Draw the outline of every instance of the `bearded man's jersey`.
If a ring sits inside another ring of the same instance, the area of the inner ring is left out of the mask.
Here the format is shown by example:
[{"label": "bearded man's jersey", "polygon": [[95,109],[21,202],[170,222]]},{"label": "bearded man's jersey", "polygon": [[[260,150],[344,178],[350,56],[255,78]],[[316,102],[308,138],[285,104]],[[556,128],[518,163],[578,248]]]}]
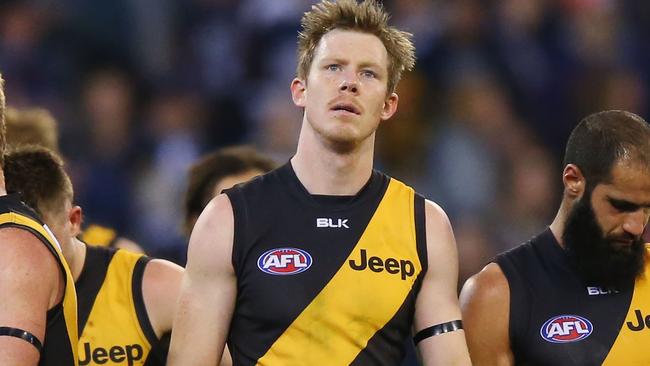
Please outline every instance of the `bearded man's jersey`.
[{"label": "bearded man's jersey", "polygon": [[[517,365],[587,366],[595,365],[620,366],[635,366],[650,365],[650,267],[647,260],[644,271],[636,280],[617,290],[609,290],[584,284],[566,253],[560,246],[551,231],[548,229],[528,242],[498,256],[496,260],[508,281],[510,289],[510,308],[509,331],[511,347]],[[650,254],[650,246],[646,244],[646,259]]]}]

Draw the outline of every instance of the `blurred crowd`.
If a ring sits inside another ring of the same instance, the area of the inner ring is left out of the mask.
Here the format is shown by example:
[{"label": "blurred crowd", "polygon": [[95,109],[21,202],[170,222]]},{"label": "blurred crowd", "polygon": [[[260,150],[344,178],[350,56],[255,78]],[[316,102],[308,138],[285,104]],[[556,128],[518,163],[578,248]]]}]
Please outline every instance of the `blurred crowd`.
[{"label": "blurred crowd", "polygon": [[[124,235],[135,239],[151,254],[183,263],[186,244],[181,228],[181,206],[188,166],[204,152],[220,147],[247,142],[282,163],[294,152],[302,112],[291,103],[288,86],[295,73],[295,48],[300,16],[315,1],[297,0],[4,0],[0,1],[0,69],[7,81],[7,101],[13,107],[41,106],[50,110],[59,122],[61,146],[76,188],[76,198],[90,220],[117,228]],[[399,86],[400,103],[397,115],[379,128],[376,167],[404,181],[443,206],[452,219],[460,254],[461,280],[482,267],[494,254],[530,238],[550,222],[560,199],[562,148],[571,129],[583,116],[601,109],[624,109],[648,117],[650,46],[650,3],[630,0],[385,0],[395,25],[414,34],[418,60],[415,72],[407,74]]]}]

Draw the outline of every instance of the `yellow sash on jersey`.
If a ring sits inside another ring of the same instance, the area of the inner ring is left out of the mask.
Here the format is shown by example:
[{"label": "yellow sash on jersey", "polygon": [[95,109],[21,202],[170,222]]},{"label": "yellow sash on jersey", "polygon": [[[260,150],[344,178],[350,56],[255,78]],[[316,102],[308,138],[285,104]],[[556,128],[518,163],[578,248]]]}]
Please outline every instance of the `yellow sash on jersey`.
[{"label": "yellow sash on jersey", "polygon": [[646,244],[646,264],[645,271],[640,278],[636,280],[633,297],[629,307],[628,313],[616,340],[602,366],[646,366],[650,365],[650,264],[650,244]]},{"label": "yellow sash on jersey", "polygon": [[67,332],[69,337],[70,347],[74,357],[75,362],[75,366],[77,365],[77,342],[78,338],[77,323],[77,301],[73,277],[66,261],[65,261],[58,243],[53,235],[43,225],[32,219],[24,215],[13,212],[0,214],[0,225],[10,223],[14,223],[31,229],[37,232],[41,235],[48,241],[48,245],[55,250],[58,260],[65,272],[66,283],[63,301],[63,310]]},{"label": "yellow sash on jersey", "polygon": [[105,279],[96,297],[86,323],[79,340],[78,352],[80,356],[80,365],[143,365],[146,360],[152,347],[140,325],[133,294],[133,274],[137,261],[144,255],[129,252],[125,250],[117,250],[114,255],[107,270]]},{"label": "yellow sash on jersey", "polygon": [[[391,320],[407,298],[422,267],[417,253],[414,208],[414,190],[391,178],[386,193],[356,246],[335,275],[321,291],[258,361],[258,365],[286,366],[301,365],[348,365],[366,346],[371,337]],[[366,251],[368,259],[372,256],[385,260],[389,258],[408,261],[413,265],[413,275],[403,278],[392,266],[390,274],[386,269],[378,273],[367,268],[361,271],[353,270],[349,264],[350,260],[358,262],[362,248]]]}]

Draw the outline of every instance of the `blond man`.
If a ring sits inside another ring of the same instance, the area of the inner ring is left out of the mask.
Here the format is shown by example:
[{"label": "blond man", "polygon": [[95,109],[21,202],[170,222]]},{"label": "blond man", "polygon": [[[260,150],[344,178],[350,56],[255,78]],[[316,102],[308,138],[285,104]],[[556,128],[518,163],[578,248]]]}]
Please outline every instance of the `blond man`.
[{"label": "blond man", "polygon": [[296,154],[286,165],[216,197],[199,216],[190,240],[187,265],[172,336],[169,365],[210,365],[220,358],[226,339],[235,365],[397,365],[403,356],[405,340],[414,332],[425,365],[470,365],[456,293],[458,264],[454,238],[447,216],[438,206],[415,193],[410,187],[373,169],[375,131],[381,122],[387,120],[397,111],[398,97],[394,90],[402,72],[414,67],[414,49],[408,34],[387,25],[388,14],[374,1],[322,1],[304,15],[300,34],[297,77],[290,83],[293,103],[305,111]]}]

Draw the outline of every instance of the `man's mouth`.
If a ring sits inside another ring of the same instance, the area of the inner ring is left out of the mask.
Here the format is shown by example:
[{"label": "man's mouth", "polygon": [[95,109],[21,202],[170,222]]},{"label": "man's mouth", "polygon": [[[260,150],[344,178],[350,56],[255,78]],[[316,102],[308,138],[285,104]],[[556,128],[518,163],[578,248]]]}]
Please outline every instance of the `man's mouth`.
[{"label": "man's mouth", "polygon": [[360,110],[354,105],[350,103],[337,103],[330,109],[333,111],[339,111],[351,113],[356,115],[360,115]]}]

